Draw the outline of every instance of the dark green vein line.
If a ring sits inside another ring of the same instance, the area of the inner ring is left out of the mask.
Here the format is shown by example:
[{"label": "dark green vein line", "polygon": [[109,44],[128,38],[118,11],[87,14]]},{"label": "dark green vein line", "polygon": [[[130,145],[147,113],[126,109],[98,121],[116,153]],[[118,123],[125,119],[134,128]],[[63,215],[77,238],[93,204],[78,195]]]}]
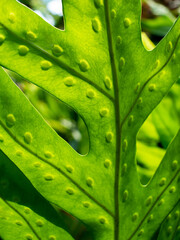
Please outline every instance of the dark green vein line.
[{"label": "dark green vein line", "polygon": [[155,206],[162,196],[166,191],[168,188],[172,183],[178,175],[180,173],[180,169],[179,169],[169,183],[164,189],[161,193],[157,198],[155,202],[154,202],[152,206],[141,221],[135,230],[132,234],[127,240],[129,240],[133,238],[133,237],[137,232],[141,226],[148,216]]},{"label": "dark green vein line", "polygon": [[[113,102],[114,102],[114,98],[110,95],[103,89],[91,80],[86,77],[74,69],[70,67],[65,63],[59,59],[55,57],[49,53],[45,50],[33,43],[28,41],[25,39],[21,38],[1,23],[2,26],[12,35],[16,37],[19,41],[24,42],[28,45],[40,52],[44,58],[49,60],[49,58],[51,62],[60,67],[72,75],[79,78],[85,82],[91,85],[92,86],[101,93]],[[7,66],[3,66],[7,68],[9,67]],[[30,79],[29,81],[31,82]]]},{"label": "dark green vein line", "polygon": [[39,240],[41,240],[41,238],[34,229],[27,219],[16,209],[9,203],[5,200],[2,198],[1,198],[4,203],[14,211],[22,218],[23,218],[23,219],[27,224],[31,230]]},{"label": "dark green vein line", "polygon": [[[48,162],[47,160],[35,153],[19,140],[14,136],[1,120],[0,119],[0,124],[4,129],[11,137],[14,141],[26,150],[31,154],[36,157],[50,166],[55,169],[70,181],[83,193],[87,196],[99,206],[110,215],[113,217],[114,217],[113,213],[102,204],[93,197],[85,190],[74,180],[69,176],[60,168],[56,166],[52,163]],[[59,207],[61,207],[60,205]]]},{"label": "dark green vein line", "polygon": [[120,111],[119,92],[119,88],[118,79],[117,68],[115,60],[115,56],[113,47],[112,36],[109,7],[108,0],[105,0],[105,15],[107,26],[107,34],[109,51],[111,60],[111,64],[113,79],[114,90],[115,102],[114,101],[115,109],[115,116],[116,136],[116,149],[115,178],[114,190],[115,210],[115,217],[114,222],[115,226],[114,235],[115,240],[119,240],[119,190],[119,179],[120,159],[121,139],[120,119]]},{"label": "dark green vein line", "polygon": [[173,51],[172,50],[171,54],[163,66],[155,73],[145,82],[135,100],[133,104],[128,112],[122,121],[121,126],[122,127],[127,119],[129,115],[133,109],[137,102],[141,94],[148,83],[157,75],[163,70],[170,61],[175,51],[180,38],[180,35],[179,35],[176,41]]}]

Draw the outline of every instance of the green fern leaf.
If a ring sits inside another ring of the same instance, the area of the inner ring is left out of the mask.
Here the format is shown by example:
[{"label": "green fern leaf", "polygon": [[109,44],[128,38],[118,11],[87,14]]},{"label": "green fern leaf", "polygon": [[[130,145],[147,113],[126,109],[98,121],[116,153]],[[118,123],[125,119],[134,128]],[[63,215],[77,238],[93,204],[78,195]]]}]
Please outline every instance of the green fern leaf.
[{"label": "green fern leaf", "polygon": [[[178,78],[180,74],[180,20],[178,20],[168,34],[154,50],[150,51],[145,50],[142,43],[140,21],[141,9],[140,0],[108,0],[67,0],[63,1],[65,21],[65,32],[55,29],[26,7],[13,0],[0,0],[0,64],[22,76],[29,81],[41,87],[76,110],[84,120],[88,129],[90,145],[89,153],[85,156],[79,155],[47,125],[23,95],[5,75],[1,70],[0,75],[0,133],[3,140],[0,146],[2,150],[18,167],[45,198],[84,222],[92,232],[95,239],[135,240],[140,238],[150,240],[162,222],[179,200],[180,168],[180,131],[170,145],[159,167],[150,183],[146,187],[140,184],[136,168],[135,156],[136,150],[136,136],[139,129],[147,117],[158,104]],[[17,157],[16,152],[21,151],[23,156]]]}]

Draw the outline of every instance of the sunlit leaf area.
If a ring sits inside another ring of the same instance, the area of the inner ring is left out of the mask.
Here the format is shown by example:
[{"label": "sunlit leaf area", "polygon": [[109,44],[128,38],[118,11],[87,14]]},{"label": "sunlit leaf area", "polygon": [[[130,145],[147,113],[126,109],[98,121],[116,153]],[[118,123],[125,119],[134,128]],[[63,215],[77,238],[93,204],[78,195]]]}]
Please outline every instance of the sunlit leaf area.
[{"label": "sunlit leaf area", "polygon": [[[138,134],[137,151],[137,167],[142,184],[146,184],[151,178],[153,174],[158,167],[168,145],[176,134],[178,130],[180,122],[180,79],[172,88],[169,93],[147,119]],[[88,154],[89,146],[88,132],[82,119],[77,115],[75,111],[34,85],[25,81],[15,74],[11,72],[10,74],[13,79],[26,95],[37,109],[43,116],[53,129],[61,136],[77,151],[81,154]],[[144,0],[142,3],[142,38],[145,49],[152,50],[167,33],[174,23],[180,12],[180,2],[171,0]],[[58,28],[63,29],[64,27],[62,3],[60,0],[21,0],[20,2],[32,9],[49,23]],[[147,162],[143,162],[145,158]]]},{"label": "sunlit leaf area", "polygon": [[[168,147],[178,133],[180,125],[180,75],[178,80],[175,82],[170,90],[160,103],[144,121],[136,137],[136,166],[140,185],[145,188],[151,181],[162,160],[166,153]],[[30,82],[23,78],[22,75],[12,69],[1,64],[4,69],[12,79],[14,83],[18,86],[36,109],[42,116],[51,128],[70,145],[73,149],[79,153],[79,156],[87,156],[91,146],[88,129],[83,118],[75,111],[73,107],[69,107],[65,98],[64,102],[44,90],[37,85]],[[141,40],[145,49],[150,52],[157,47],[161,41],[168,33],[180,14],[180,0],[141,0],[142,9],[141,20]],[[37,210],[38,214],[44,217],[45,221],[52,223],[52,228],[60,223],[55,222],[54,212],[58,213],[60,222],[65,222],[59,227],[66,231],[76,240],[93,240],[91,229],[93,225],[89,220],[91,227],[89,228],[77,218],[72,216],[66,209],[60,207],[48,198],[48,201],[44,200],[36,191],[27,180],[28,189],[25,193],[27,200],[29,196],[29,191],[32,191],[33,201],[38,203]],[[63,30],[67,27],[63,15],[63,5],[61,0],[18,0],[28,7],[55,28]],[[178,239],[168,238],[169,235],[164,236],[163,228],[171,233],[171,225],[166,221],[161,229],[159,228],[151,240],[180,240]],[[134,231],[138,237],[135,239],[133,235],[128,239],[150,240],[142,237],[143,230]],[[20,172],[17,171],[17,182],[12,182],[12,187],[20,183],[21,179],[24,179]],[[107,223],[106,219],[100,216],[99,220],[101,227]],[[95,184],[90,177],[85,183],[91,187]],[[111,167],[111,162],[108,159],[104,164],[106,170]],[[135,212],[132,216],[131,222],[135,222],[139,215]],[[121,194],[125,202],[129,192],[125,191]],[[44,208],[52,209],[52,216],[45,213]],[[178,213],[179,206],[175,206],[171,215]],[[3,176],[10,171],[11,162],[6,168]],[[73,168],[68,165],[67,169],[68,174],[73,172]],[[48,160],[52,157],[49,152],[44,154]],[[49,240],[60,240],[60,239],[50,235]],[[32,136],[27,134],[25,140],[30,141]],[[151,196],[147,200],[146,207],[152,201]],[[52,175],[48,175],[46,180],[50,183]],[[69,195],[74,195],[71,188],[67,191]],[[84,201],[84,208],[89,208],[87,201]],[[153,221],[153,215],[150,215],[147,221]],[[123,146],[126,151],[127,145],[126,138]],[[26,240],[33,240],[30,236],[26,235]],[[112,135],[108,136],[106,140],[110,142]],[[0,157],[5,160],[4,155],[0,151]],[[162,177],[160,185],[165,184]],[[7,240],[1,238],[1,227],[0,230],[0,240]],[[121,167],[126,171],[127,165]],[[154,89],[149,88],[150,93],[154,91]],[[163,80],[166,84],[166,74]],[[16,225],[21,224],[21,222],[16,221]],[[102,240],[107,240],[103,234]],[[133,123],[133,115],[130,116]],[[143,69],[144,73],[148,69]],[[172,187],[169,191],[174,191]],[[37,224],[41,225],[41,220]],[[72,239],[67,235],[67,239]],[[114,239],[118,239],[117,234]],[[106,85],[106,91],[109,86]],[[0,219],[2,218],[0,211]],[[122,60],[122,65],[125,64]],[[41,240],[48,240],[44,238]],[[97,237],[98,240],[102,239]],[[101,3],[101,1],[96,2]]]}]

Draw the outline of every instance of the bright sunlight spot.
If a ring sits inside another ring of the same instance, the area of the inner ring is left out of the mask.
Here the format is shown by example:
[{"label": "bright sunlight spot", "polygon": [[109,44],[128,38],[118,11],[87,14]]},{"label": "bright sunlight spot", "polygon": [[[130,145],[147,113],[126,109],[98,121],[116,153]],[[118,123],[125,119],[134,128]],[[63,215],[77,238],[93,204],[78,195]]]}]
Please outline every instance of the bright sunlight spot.
[{"label": "bright sunlight spot", "polygon": [[63,14],[62,8],[62,4],[61,0],[54,0],[50,1],[47,5],[48,10],[53,14],[55,15],[59,15],[62,16]]}]

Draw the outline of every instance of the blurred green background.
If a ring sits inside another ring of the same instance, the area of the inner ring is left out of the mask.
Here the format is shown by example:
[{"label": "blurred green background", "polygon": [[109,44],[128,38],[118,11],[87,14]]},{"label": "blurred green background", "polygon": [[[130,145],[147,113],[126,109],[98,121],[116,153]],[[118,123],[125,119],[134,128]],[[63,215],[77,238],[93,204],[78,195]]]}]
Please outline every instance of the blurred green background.
[{"label": "blurred green background", "polygon": [[[177,80],[177,82],[172,88],[169,93],[147,119],[139,131],[137,138],[137,152],[136,157],[138,173],[142,184],[147,184],[153,175],[159,164],[169,144],[178,131],[180,123],[180,80]],[[82,154],[88,153],[89,147],[88,133],[85,125],[81,118],[70,108],[36,86],[27,82],[13,72],[7,71],[14,81],[26,95],[35,107],[42,115],[49,125],[62,137],[78,152]],[[175,21],[180,12],[180,0],[142,0],[142,37],[144,45],[148,50],[153,49],[169,30]],[[43,18],[55,27],[62,29],[64,28],[63,21],[63,13],[61,0],[21,0],[20,2],[26,5],[32,9]],[[66,214],[64,215],[72,235],[77,239],[91,239],[84,226],[79,222]]]}]

